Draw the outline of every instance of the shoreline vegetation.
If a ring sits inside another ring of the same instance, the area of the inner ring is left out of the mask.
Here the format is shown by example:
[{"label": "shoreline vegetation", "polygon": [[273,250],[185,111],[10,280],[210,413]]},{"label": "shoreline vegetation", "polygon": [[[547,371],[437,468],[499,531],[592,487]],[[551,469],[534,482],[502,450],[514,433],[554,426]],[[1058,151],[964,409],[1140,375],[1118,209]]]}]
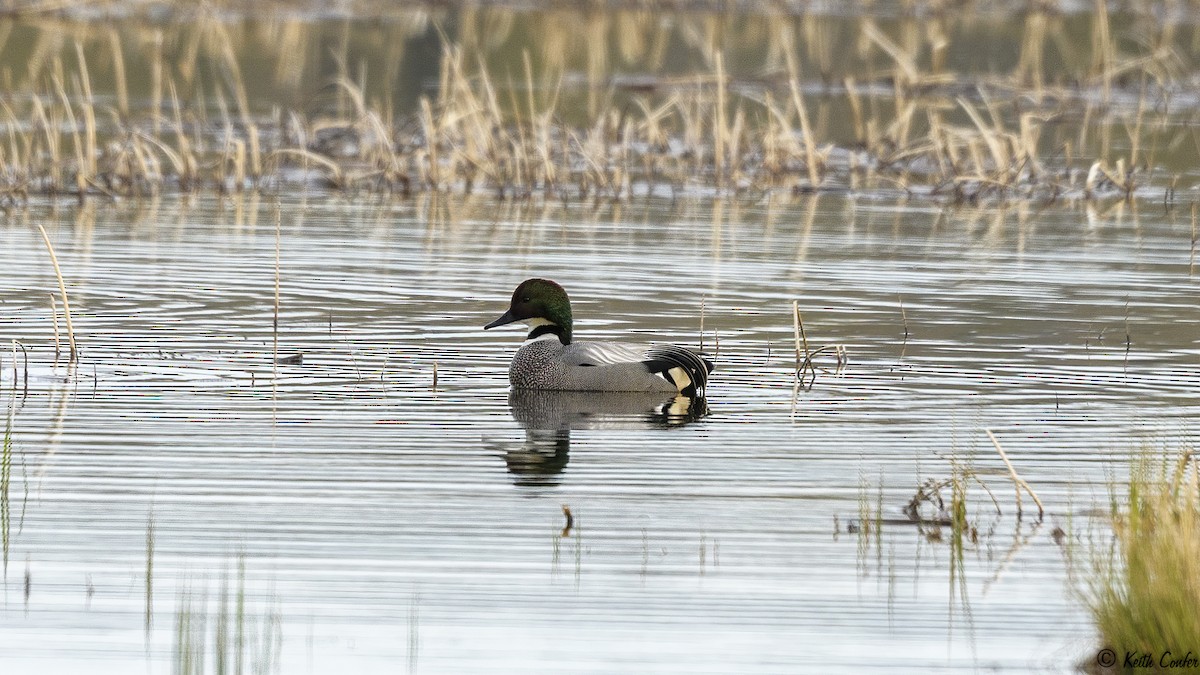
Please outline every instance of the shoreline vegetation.
[{"label": "shoreline vegetation", "polygon": [[529,10],[523,5],[428,4],[395,8],[375,2],[352,2],[333,16],[308,3],[277,2],[253,6],[240,2],[197,5],[16,3],[0,14],[0,75],[7,84],[0,100],[0,206],[18,206],[33,196],[107,200],[169,193],[330,191],[410,195],[417,193],[491,194],[504,199],[621,200],[637,197],[847,192],[957,204],[1024,202],[1045,205],[1115,200],[1180,203],[1200,181],[1195,160],[1200,151],[1198,78],[1191,56],[1200,37],[1200,10],[1195,3],[1035,3],[1006,11],[984,3],[913,2],[822,7],[804,14],[798,3],[778,2],[749,15],[747,3],[600,2],[578,9]]},{"label": "shoreline vegetation", "polygon": [[[1156,671],[1182,668],[1195,673],[1200,620],[1194,608],[1200,600],[1200,465],[1190,447],[1175,453],[1144,450],[1132,458],[1125,495],[1114,494],[1109,512],[1113,536],[1090,546],[1091,573],[1081,592],[1098,628],[1102,646],[1127,660]],[[1108,663],[1101,660],[1098,668],[1086,663],[1085,671],[1099,673],[1129,671],[1120,657]]]}]

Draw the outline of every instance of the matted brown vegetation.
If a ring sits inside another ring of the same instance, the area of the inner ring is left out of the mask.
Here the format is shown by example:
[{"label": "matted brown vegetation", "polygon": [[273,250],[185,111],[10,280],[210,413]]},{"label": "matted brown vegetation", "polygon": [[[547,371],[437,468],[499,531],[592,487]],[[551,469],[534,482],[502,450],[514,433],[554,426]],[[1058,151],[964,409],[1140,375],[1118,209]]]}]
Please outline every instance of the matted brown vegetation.
[{"label": "matted brown vegetation", "polygon": [[[355,41],[348,23],[335,49],[324,46],[327,29],[299,3],[276,2],[250,22],[213,9],[180,8],[165,22],[135,16],[94,24],[59,18],[54,6],[0,26],[0,43],[9,58],[10,95],[0,100],[0,196],[11,204],[34,194],[113,198],[165,192],[322,189],[410,193],[426,191],[485,192],[504,197],[569,199],[766,191],[865,191],[957,202],[1026,199],[1046,203],[1104,198],[1174,200],[1177,188],[1194,183],[1198,140],[1191,124],[1200,112],[1190,48],[1200,15],[1183,5],[1132,2],[1113,15],[1102,1],[1084,9],[1046,4],[1008,13],[974,5],[949,10],[936,3],[908,3],[895,8],[859,7],[860,15],[804,13],[787,3],[772,5],[766,14],[679,12],[652,10],[526,12],[513,8],[423,7],[393,10]],[[393,89],[401,67],[417,59],[402,44],[435,34],[433,77],[407,101]],[[991,30],[1012,34],[1012,53],[974,64],[970,42]],[[36,37],[18,77],[12,67],[14,33],[33,24]],[[270,88],[246,72],[271,67]],[[359,2],[365,17],[389,10]],[[383,63],[383,73],[366,73],[369,59]]]}]

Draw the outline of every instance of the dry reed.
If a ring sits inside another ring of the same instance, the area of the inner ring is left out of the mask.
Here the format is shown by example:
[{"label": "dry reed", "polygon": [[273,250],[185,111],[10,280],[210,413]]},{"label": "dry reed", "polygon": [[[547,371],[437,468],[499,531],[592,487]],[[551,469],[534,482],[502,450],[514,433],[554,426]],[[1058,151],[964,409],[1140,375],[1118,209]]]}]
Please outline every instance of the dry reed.
[{"label": "dry reed", "polygon": [[[950,55],[968,36],[932,5],[926,22],[864,10],[856,22],[789,14],[786,2],[765,13],[724,17],[702,13],[679,17],[680,29],[666,32],[647,13],[521,12],[503,8],[465,8],[455,40],[444,34],[436,91],[419,98],[409,114],[397,114],[387,84],[350,70],[349,51],[334,52],[340,71],[324,82],[320,106],[274,110],[269,116],[243,66],[246,52],[265,53],[281,83],[312,87],[305,45],[318,43],[319,30],[289,19],[257,32],[228,22],[219,11],[239,3],[216,3],[184,24],[138,30],[67,31],[69,50],[48,41],[37,45],[25,81],[1,103],[0,198],[15,203],[37,194],[113,199],[164,192],[320,189],[410,194],[416,191],[486,193],[505,198],[626,199],[667,186],[675,193],[898,189],[908,196],[953,202],[1032,200],[1043,204],[1115,198],[1128,200],[1150,195],[1155,161],[1184,144],[1179,125],[1200,114],[1179,102],[1159,103],[1192,78],[1174,20],[1154,24],[1150,5],[1128,7],[1148,35],[1136,45],[1113,26],[1106,4],[1098,1],[1088,17],[1094,45],[1067,53],[1064,20],[1037,8],[1011,18],[1019,35],[1017,60],[1010,74],[957,71]],[[671,39],[680,39],[703,56],[703,65],[681,75],[659,75]],[[519,25],[545,38],[536,48],[523,45],[515,69],[489,58],[500,46],[517,39]],[[631,59],[645,59],[646,79],[621,80],[602,47],[610,41]],[[409,8],[394,25],[406,37],[437,27],[437,13]],[[757,44],[767,44],[768,77],[737,75],[735,65]],[[96,90],[95,63],[106,63],[107,93]],[[130,90],[134,82],[148,89],[144,108]],[[844,111],[847,132],[830,123]],[[975,21],[975,6],[960,21]],[[585,72],[581,83],[567,74]]]},{"label": "dry reed", "polygon": [[[70,347],[70,362],[78,362],[78,352],[65,282],[55,252],[45,228],[39,223],[37,225],[46,247],[58,282]],[[55,333],[57,342],[57,320],[55,320]]]}]

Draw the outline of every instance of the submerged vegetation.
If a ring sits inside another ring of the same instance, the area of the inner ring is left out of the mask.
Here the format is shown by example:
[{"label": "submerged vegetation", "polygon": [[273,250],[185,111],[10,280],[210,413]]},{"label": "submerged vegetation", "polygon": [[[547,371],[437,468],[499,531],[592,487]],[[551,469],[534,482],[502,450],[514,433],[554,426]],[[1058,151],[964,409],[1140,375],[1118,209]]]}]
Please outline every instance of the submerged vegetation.
[{"label": "submerged vegetation", "polygon": [[[948,478],[924,478],[898,514],[887,516],[885,511],[882,479],[877,486],[878,493],[873,502],[867,493],[867,483],[860,484],[857,520],[852,520],[847,529],[857,535],[860,573],[864,572],[867,555],[873,547],[882,565],[883,544],[882,534],[885,527],[911,527],[924,541],[939,545],[945,544],[949,554],[948,577],[951,598],[957,597],[967,606],[967,554],[971,551],[979,552],[992,545],[1006,510],[985,478],[988,473],[975,466],[975,456],[950,458]],[[1013,537],[1011,545],[997,568],[996,576],[1009,564],[1018,550],[1028,543],[1045,522],[1045,513],[1040,500],[1030,486],[1017,472],[999,441],[990,430],[984,430],[1008,470],[1008,477],[1015,490],[1014,510],[1007,513],[1017,517],[1009,521]],[[1023,491],[1037,504],[1037,518],[1025,522],[1021,497]],[[988,565],[995,563],[988,556]]]},{"label": "submerged vegetation", "polygon": [[1192,450],[1185,450],[1173,461],[1166,457],[1158,462],[1146,454],[1136,458],[1131,469],[1127,499],[1113,499],[1111,517],[1114,536],[1111,546],[1095,553],[1091,585],[1085,589],[1087,603],[1098,627],[1103,645],[1121,655],[1128,653],[1152,654],[1156,663],[1164,652],[1195,655],[1200,633],[1200,617],[1195,608],[1200,605],[1200,467]]},{"label": "submerged vegetation", "polygon": [[1186,8],[1145,1],[1078,9],[1042,3],[1007,11],[970,3],[965,7],[915,2],[894,10],[864,5],[860,14],[806,12],[784,1],[751,13],[716,13],[705,3],[684,3],[695,11],[557,9],[538,12],[491,6],[381,8],[371,3],[350,4],[364,13],[332,28],[290,3],[273,3],[250,21],[231,21],[240,5],[175,8],[162,16],[110,9],[105,24],[83,23],[58,11],[28,12],[0,25],[0,62],[11,92],[0,104],[0,196],[14,204],[34,195],[114,198],[162,192],[325,189],[396,193],[481,191],[507,198],[623,199],[642,194],[766,191],[875,191],[956,202],[1020,200],[1172,199],[1195,178],[1181,157],[1194,157],[1197,145],[1191,47],[1200,18]]},{"label": "submerged vegetation", "polygon": [[278,672],[282,639],[282,620],[277,598],[269,597],[257,603],[248,596],[244,560],[239,559],[235,588],[231,589],[228,570],[221,577],[219,595],[211,600],[203,583],[200,591],[186,585],[179,593],[174,620],[174,672],[182,675],[201,674],[210,672],[221,673],[253,673],[257,675]]}]

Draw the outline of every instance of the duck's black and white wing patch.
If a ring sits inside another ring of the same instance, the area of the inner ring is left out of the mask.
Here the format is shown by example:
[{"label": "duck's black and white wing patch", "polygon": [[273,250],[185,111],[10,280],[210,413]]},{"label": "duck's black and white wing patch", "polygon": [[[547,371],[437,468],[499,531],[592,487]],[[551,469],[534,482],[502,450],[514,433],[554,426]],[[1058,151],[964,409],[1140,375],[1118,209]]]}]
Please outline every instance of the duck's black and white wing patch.
[{"label": "duck's black and white wing patch", "polygon": [[[628,344],[604,342],[577,342],[569,344],[564,353],[564,360],[570,365],[586,367],[616,366],[597,379],[608,390],[616,391],[635,383],[638,371],[659,377],[675,387],[681,395],[698,398],[704,396],[708,373],[712,371],[713,364],[691,350],[671,344]],[[612,381],[604,381],[605,376]]]},{"label": "duck's black and white wing patch", "polygon": [[646,351],[643,361],[651,372],[664,378],[675,385],[681,395],[699,398],[704,398],[708,374],[713,370],[713,364],[696,353],[686,348],[668,344],[653,345]]},{"label": "duck's black and white wing patch", "polygon": [[637,363],[646,359],[649,349],[648,345],[631,345],[609,342],[575,342],[568,346],[563,358],[573,365],[586,366],[595,366],[628,364]]}]

